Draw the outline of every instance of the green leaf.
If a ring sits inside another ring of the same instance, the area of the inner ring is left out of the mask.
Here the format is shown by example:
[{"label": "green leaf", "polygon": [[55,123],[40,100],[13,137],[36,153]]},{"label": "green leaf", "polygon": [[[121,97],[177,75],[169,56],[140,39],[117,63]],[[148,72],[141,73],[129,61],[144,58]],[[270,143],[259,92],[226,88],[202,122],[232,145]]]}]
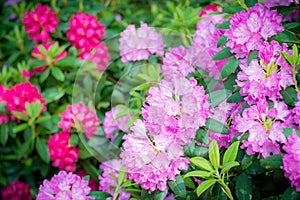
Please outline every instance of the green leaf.
[{"label": "green leaf", "polygon": [[224,66],[222,69],[221,73],[220,74],[220,79],[224,79],[225,78],[234,72],[236,72],[234,71],[238,68],[240,61],[241,60],[238,60],[234,57],[232,57]]},{"label": "green leaf", "polygon": [[62,70],[56,67],[52,67],[51,69],[51,73],[55,79],[57,79],[59,81],[64,81],[65,79],[64,73],[61,71]]},{"label": "green leaf", "polygon": [[294,128],[283,128],[284,134],[287,139],[290,135],[292,135],[293,129]]},{"label": "green leaf", "polygon": [[184,182],[187,187],[193,189],[197,188],[196,187],[192,179],[188,177],[184,177]]},{"label": "green leaf", "polygon": [[196,140],[201,143],[204,144],[208,144],[209,142],[209,135],[205,130],[200,128],[200,129],[197,130],[196,135]]},{"label": "green leaf", "polygon": [[246,174],[247,173],[242,173],[237,177],[236,186],[236,195],[238,200],[251,200],[252,198],[252,184],[251,177]]},{"label": "green leaf", "polygon": [[184,178],[193,177],[198,177],[206,179],[210,177],[212,174],[212,173],[207,171],[195,170],[197,171],[192,171],[187,173],[187,174],[184,175]]},{"label": "green leaf", "polygon": [[300,26],[300,23],[298,22],[290,22],[292,23],[287,23],[283,24],[284,28],[287,29],[292,29]]},{"label": "green leaf", "polygon": [[223,35],[222,35],[218,41],[217,46],[218,47],[220,47],[226,44],[227,42],[227,37]]},{"label": "green leaf", "polygon": [[37,124],[42,123],[52,118],[52,116],[51,115],[48,115],[40,117],[35,121]]},{"label": "green leaf", "polygon": [[[275,40],[279,42],[280,43],[293,43],[294,41],[298,41],[298,38],[292,33],[288,31],[284,31],[279,33],[275,36],[271,38],[273,39],[271,40]],[[293,7],[292,9],[294,9]]]},{"label": "green leaf", "polygon": [[221,90],[214,91],[209,93],[209,97],[208,100],[210,101],[211,105],[211,107],[215,107],[224,101],[225,101],[225,100],[229,95],[231,91],[229,90],[223,89],[219,89]]},{"label": "green leaf", "polygon": [[295,107],[295,102],[298,102],[297,93],[295,89],[293,88],[295,87],[288,87],[284,90],[281,90],[280,93],[283,97],[284,102],[288,105],[293,107],[294,105]]},{"label": "green leaf", "polygon": [[48,52],[46,48],[41,44],[37,46],[39,47],[38,48],[40,52],[44,55],[48,56]]},{"label": "green leaf", "polygon": [[12,114],[18,118],[24,121],[27,121],[29,119],[28,116],[27,116],[20,112],[14,111],[12,111]]},{"label": "green leaf", "polygon": [[55,57],[53,56],[52,56],[56,50],[57,50],[59,45],[58,42],[55,42],[53,45],[52,44],[48,50],[48,55],[52,57]]},{"label": "green leaf", "polygon": [[205,181],[204,181],[197,187],[196,192],[198,197],[204,192],[208,189],[217,182],[216,181],[215,179],[210,179]]},{"label": "green leaf", "polygon": [[235,141],[237,142],[232,143],[225,152],[223,158],[223,165],[227,164],[227,163],[235,161],[238,151],[239,147],[240,141]]},{"label": "green leaf", "polygon": [[212,60],[222,60],[226,58],[231,57],[233,55],[230,51],[232,50],[228,47],[225,48],[216,53],[212,58]]},{"label": "green leaf", "polygon": [[258,59],[258,51],[256,50],[252,51],[251,51],[248,58],[247,65],[249,65],[253,59]]},{"label": "green leaf", "polygon": [[230,133],[228,131],[228,129],[225,125],[218,121],[214,119],[210,118],[209,117],[206,121],[206,128],[211,131],[217,133],[226,134]]},{"label": "green leaf", "polygon": [[299,54],[298,56],[298,48],[296,44],[294,44],[292,48],[292,62],[293,64],[297,64],[298,58]]},{"label": "green leaf", "polygon": [[227,173],[228,171],[234,167],[241,165],[238,163],[240,162],[234,161],[232,162],[228,162],[225,164],[223,164],[221,172],[221,174]]},{"label": "green leaf", "polygon": [[201,169],[205,170],[209,172],[214,171],[214,169],[212,165],[209,161],[202,157],[194,157],[190,159],[191,163],[192,163]]},{"label": "green leaf", "polygon": [[243,9],[241,6],[226,6],[223,10],[224,13],[234,14],[235,13],[241,12]]},{"label": "green leaf", "polygon": [[126,178],[126,173],[127,175],[126,170],[123,166],[121,166],[119,174],[118,184],[120,187]]},{"label": "green leaf", "polygon": [[28,66],[29,66],[30,69],[34,68],[34,67],[47,66],[47,63],[45,61],[39,60],[35,60],[31,62],[30,62]]},{"label": "green leaf", "polygon": [[76,134],[72,134],[69,140],[68,145],[73,146],[77,146],[79,143],[79,136]]},{"label": "green leaf", "polygon": [[230,20],[227,21],[222,23],[216,26],[218,29],[229,29],[230,27]]},{"label": "green leaf", "polygon": [[248,8],[252,7],[259,1],[255,0],[245,0],[245,4],[246,4]]},{"label": "green leaf", "polygon": [[300,193],[295,191],[295,188],[293,188],[289,187],[283,194],[281,198],[281,200],[299,200],[300,198]]},{"label": "green leaf", "polygon": [[107,193],[108,192],[96,191],[92,191],[88,196],[96,198],[94,199],[97,200],[105,200],[110,197],[111,197],[111,194]]},{"label": "green leaf", "polygon": [[75,67],[76,65],[76,63],[78,60],[76,57],[72,56],[68,56],[66,57],[62,59],[61,59],[55,63],[55,66],[60,67]]},{"label": "green leaf", "polygon": [[260,159],[260,165],[264,168],[269,170],[280,169],[283,164],[282,157],[282,155],[278,154],[274,155],[273,155],[263,159]]},{"label": "green leaf", "polygon": [[227,100],[228,103],[236,103],[243,102],[244,101],[244,97],[241,96],[239,92],[236,92],[232,94]]},{"label": "green leaf", "polygon": [[166,189],[166,190],[162,192],[160,191],[156,191],[154,195],[154,200],[164,200],[166,197],[168,193],[168,189]]},{"label": "green leaf", "polygon": [[182,176],[178,175],[176,176],[176,181],[169,181],[168,184],[170,188],[173,192],[175,194],[175,198],[184,198],[185,200],[186,196],[186,187],[183,180]]},{"label": "green leaf", "polygon": [[50,163],[50,159],[48,147],[46,143],[39,138],[36,138],[36,149],[38,154],[43,161],[47,163]]},{"label": "green leaf", "polygon": [[209,158],[214,168],[214,169],[218,170],[220,166],[220,154],[218,144],[215,139],[214,141],[213,139],[213,142],[212,140],[209,146]]},{"label": "green leaf", "polygon": [[7,114],[7,111],[6,102],[0,102],[0,114]]},{"label": "green leaf", "polygon": [[98,176],[101,174],[99,172],[93,164],[91,164],[89,160],[82,160],[82,162],[81,163],[83,168],[85,172],[91,176],[94,180],[98,180]]},{"label": "green leaf", "polygon": [[40,78],[40,82],[43,83],[49,76],[50,72],[50,68],[48,68],[41,74]]},{"label": "green leaf", "polygon": [[288,53],[284,52],[280,52],[280,53],[284,58],[286,62],[290,65],[292,65],[292,59]]},{"label": "green leaf", "polygon": [[65,93],[65,90],[55,87],[51,87],[53,88],[49,88],[45,89],[42,93],[42,97],[47,101],[47,104],[52,102],[55,101],[56,101],[63,97]]},{"label": "green leaf", "polygon": [[88,181],[90,180],[90,176],[89,175],[85,175],[87,176],[83,177],[83,180]]},{"label": "green leaf", "polygon": [[28,124],[24,123],[22,124],[21,124],[17,126],[13,127],[13,131],[14,133],[18,133],[18,132],[22,131],[28,127]]},{"label": "green leaf", "polygon": [[2,146],[6,146],[5,145],[7,142],[9,135],[9,131],[8,124],[4,123],[3,122],[0,126],[0,141],[2,145]]}]

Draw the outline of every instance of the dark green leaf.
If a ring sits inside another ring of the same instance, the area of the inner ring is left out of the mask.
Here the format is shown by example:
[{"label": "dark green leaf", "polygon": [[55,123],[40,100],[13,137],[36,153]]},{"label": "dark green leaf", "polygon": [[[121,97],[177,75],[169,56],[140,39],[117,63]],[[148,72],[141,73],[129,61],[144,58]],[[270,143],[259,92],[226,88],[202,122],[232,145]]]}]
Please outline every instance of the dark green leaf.
[{"label": "dark green leaf", "polygon": [[4,123],[3,122],[0,126],[0,141],[2,145],[2,146],[6,146],[5,145],[7,142],[9,134],[9,131],[8,124]]},{"label": "dark green leaf", "polygon": [[211,179],[204,181],[198,186],[196,190],[197,196],[199,196],[213,185],[217,182],[216,181],[215,179]]},{"label": "dark green leaf", "polygon": [[184,182],[187,187],[193,189],[197,188],[196,187],[192,179],[188,177],[184,177]]},{"label": "dark green leaf", "polygon": [[107,198],[111,197],[111,194],[105,192],[99,191],[92,191],[89,195],[90,197],[94,197],[95,199],[96,200],[106,200]]},{"label": "dark green leaf", "polygon": [[209,142],[209,136],[207,132],[203,129],[198,129],[196,133],[196,140],[201,143],[204,144],[208,144]]},{"label": "dark green leaf", "polygon": [[280,169],[283,164],[282,157],[282,155],[278,154],[274,155],[273,155],[263,159],[260,159],[260,165],[264,168],[269,170]]},{"label": "dark green leaf", "polygon": [[258,51],[256,50],[252,51],[251,51],[248,58],[247,65],[249,65],[253,59],[258,59]]},{"label": "dark green leaf", "polygon": [[231,57],[233,55],[230,51],[232,50],[228,47],[225,48],[216,53],[212,58],[212,60],[222,60],[226,58]]},{"label": "dark green leaf", "polygon": [[288,87],[284,90],[281,90],[280,93],[283,97],[283,99],[286,104],[290,106],[295,106],[295,102],[297,102],[298,101],[297,94],[296,90],[292,87]]},{"label": "dark green leaf", "polygon": [[28,124],[24,124],[26,123],[18,125],[14,127],[13,128],[13,132],[16,133],[17,133],[27,128],[28,126]]},{"label": "dark green leaf", "polygon": [[239,92],[236,92],[232,94],[227,100],[228,103],[237,103],[245,101],[244,100],[244,99],[240,94]]},{"label": "dark green leaf", "polygon": [[298,22],[290,22],[292,23],[287,23],[283,24],[284,28],[287,29],[292,29],[300,26],[300,23]]},{"label": "dark green leaf", "polygon": [[300,193],[295,191],[295,188],[293,188],[289,187],[284,193],[281,198],[281,200],[299,200],[300,198]]},{"label": "dark green leaf", "polygon": [[42,92],[42,96],[47,102],[48,103],[52,103],[50,102],[56,101],[63,97],[65,93],[65,90],[64,90],[60,88],[54,87],[52,88],[48,88]]},{"label": "dark green leaf", "polygon": [[48,68],[41,74],[40,78],[40,82],[43,83],[49,76],[50,72],[50,68]]},{"label": "dark green leaf", "polygon": [[290,135],[292,135],[293,129],[294,128],[283,128],[284,134],[287,139]]},{"label": "dark green leaf", "polygon": [[253,7],[257,2],[257,0],[245,0],[245,4],[246,4],[248,8]]},{"label": "dark green leaf", "polygon": [[73,146],[79,145],[78,144],[79,142],[79,138],[77,134],[72,134],[69,140],[68,145]]},{"label": "dark green leaf", "polygon": [[168,189],[163,192],[159,191],[157,191],[155,192],[154,196],[154,200],[164,200],[166,197],[168,193]]},{"label": "dark green leaf", "polygon": [[234,57],[232,57],[224,66],[222,70],[220,75],[220,79],[224,79],[225,78],[231,74],[238,68],[240,61],[241,60],[238,60]]},{"label": "dark green leaf", "polygon": [[222,35],[218,41],[217,46],[218,47],[220,47],[226,44],[227,42],[227,37],[223,35]]},{"label": "dark green leaf", "polygon": [[87,172],[87,174],[89,174],[94,180],[98,180],[99,174],[100,176],[99,172],[94,165],[89,162],[91,161],[85,160],[83,161],[82,162],[82,166],[85,172]]},{"label": "dark green leaf", "polygon": [[7,114],[7,111],[6,102],[0,102],[0,114]]},{"label": "dark green leaf", "polygon": [[65,79],[64,73],[58,68],[56,67],[52,67],[51,69],[51,73],[55,79],[57,79],[59,81],[64,81]]},{"label": "dark green leaf", "polygon": [[226,6],[223,10],[223,12],[231,14],[234,14],[239,12],[243,10],[244,9],[240,6]]},{"label": "dark green leaf", "polygon": [[170,188],[173,192],[175,194],[175,198],[186,198],[186,187],[183,180],[182,176],[178,175],[177,177],[176,175],[176,180],[174,181],[169,181],[168,184]]},{"label": "dark green leaf", "polygon": [[223,158],[223,165],[227,164],[227,163],[235,161],[238,151],[240,142],[239,141],[235,141],[237,142],[232,143],[225,152]]},{"label": "dark green leaf", "polygon": [[228,199],[226,194],[222,191],[224,190],[222,189],[220,184],[215,184],[212,189],[210,193],[211,193],[210,195],[210,199],[213,200],[226,200]]},{"label": "dark green leaf", "polygon": [[192,163],[201,169],[205,170],[209,172],[214,171],[214,169],[212,165],[209,161],[202,157],[194,157],[190,159],[191,163]]},{"label": "dark green leaf", "polygon": [[47,163],[50,163],[50,159],[48,147],[46,143],[39,138],[36,138],[36,149],[38,154],[43,161]]},{"label": "dark green leaf", "polygon": [[74,67],[76,66],[76,62],[79,60],[75,57],[72,56],[68,56],[66,57],[62,59],[61,59],[55,63],[55,66],[60,67]]},{"label": "dark green leaf", "polygon": [[251,200],[252,198],[252,184],[251,177],[244,173],[243,173],[237,177],[236,186],[236,193],[238,200]]},{"label": "dark green leaf", "polygon": [[221,90],[214,91],[209,93],[209,97],[208,99],[211,103],[211,107],[215,107],[224,101],[225,101],[225,100],[229,95],[231,91],[229,90],[223,89],[219,89]]},{"label": "dark green leaf", "polygon": [[293,43],[294,41],[298,41],[298,38],[291,33],[287,31],[282,31],[284,32],[279,33],[271,39],[278,41],[280,43]]},{"label": "dark green leaf", "polygon": [[214,141],[213,139],[213,142],[212,140],[209,146],[209,158],[215,170],[218,170],[220,166],[220,154],[218,144],[215,139]]},{"label": "dark green leaf", "polygon": [[214,119],[210,118],[209,117],[206,121],[206,128],[211,131],[217,133],[226,134],[230,133],[228,131],[228,129],[225,125],[218,121]]}]

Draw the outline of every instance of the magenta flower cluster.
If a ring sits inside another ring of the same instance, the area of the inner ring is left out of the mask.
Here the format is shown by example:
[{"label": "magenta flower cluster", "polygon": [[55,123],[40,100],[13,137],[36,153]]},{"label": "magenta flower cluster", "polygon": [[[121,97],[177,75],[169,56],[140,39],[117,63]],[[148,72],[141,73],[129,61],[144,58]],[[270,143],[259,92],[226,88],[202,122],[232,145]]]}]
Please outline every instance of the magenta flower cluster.
[{"label": "magenta flower cluster", "polygon": [[18,180],[14,182],[7,185],[6,186],[1,192],[1,196],[3,200],[32,200],[32,196],[30,192],[30,186],[26,183],[25,183]]}]

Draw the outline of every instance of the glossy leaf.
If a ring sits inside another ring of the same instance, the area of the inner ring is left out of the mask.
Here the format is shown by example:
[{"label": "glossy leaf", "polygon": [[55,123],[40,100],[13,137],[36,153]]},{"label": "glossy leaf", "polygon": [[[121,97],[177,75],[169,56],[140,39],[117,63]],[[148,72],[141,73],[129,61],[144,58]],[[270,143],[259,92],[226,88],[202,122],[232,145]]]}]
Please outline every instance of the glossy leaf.
[{"label": "glossy leaf", "polygon": [[206,121],[206,128],[211,131],[216,133],[227,134],[229,133],[228,129],[225,125],[218,121],[212,118],[208,118]]},{"label": "glossy leaf", "polygon": [[224,154],[223,159],[223,165],[227,164],[227,163],[235,161],[238,151],[240,142],[239,141],[235,141],[237,142],[232,143],[227,149]]},{"label": "glossy leaf", "polygon": [[216,183],[216,180],[214,179],[211,179],[204,181],[198,186],[196,190],[197,196],[199,196],[208,189]]},{"label": "glossy leaf", "polygon": [[236,193],[238,200],[251,200],[252,198],[252,182],[250,176],[244,173],[243,173],[237,177],[236,186]]},{"label": "glossy leaf", "polygon": [[208,172],[213,171],[214,171],[214,169],[212,165],[209,161],[202,157],[194,157],[190,159],[191,163],[195,165],[201,169],[208,171]]},{"label": "glossy leaf", "polygon": [[241,60],[238,60],[234,57],[233,57],[224,65],[220,74],[220,79],[224,79],[225,78],[234,72],[235,72],[239,65],[240,61]]},{"label": "glossy leaf", "polygon": [[274,155],[272,155],[266,158],[262,159],[260,159],[260,163],[262,167],[269,170],[280,169],[283,164],[282,157],[282,155],[278,154]]},{"label": "glossy leaf", "polygon": [[225,48],[216,53],[212,58],[212,60],[222,60],[226,58],[230,57],[234,54],[231,53],[231,49],[228,47]]},{"label": "glossy leaf", "polygon": [[218,144],[215,139],[214,141],[213,139],[213,142],[212,140],[209,146],[209,158],[214,168],[214,169],[218,170],[220,166],[220,154]]},{"label": "glossy leaf", "polygon": [[43,161],[47,163],[50,163],[50,157],[48,147],[46,143],[39,138],[36,138],[36,149],[38,154]]}]

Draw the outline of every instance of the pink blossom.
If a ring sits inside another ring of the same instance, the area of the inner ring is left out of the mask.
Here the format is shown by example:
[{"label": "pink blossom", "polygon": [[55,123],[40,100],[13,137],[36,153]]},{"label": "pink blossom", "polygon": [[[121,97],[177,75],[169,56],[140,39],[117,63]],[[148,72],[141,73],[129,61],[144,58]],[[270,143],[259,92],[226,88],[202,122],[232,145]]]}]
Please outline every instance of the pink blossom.
[{"label": "pink blossom", "polygon": [[159,56],[164,56],[164,44],[161,35],[153,28],[142,22],[141,21],[140,28],[136,29],[135,25],[129,25],[124,31],[120,33],[120,53],[123,62],[128,63],[126,62],[134,61],[147,60],[151,54],[156,54]]},{"label": "pink blossom", "polygon": [[118,135],[114,135],[114,133],[116,130],[120,130],[124,132],[126,132],[129,130],[127,126],[128,122],[128,121],[132,115],[128,115],[118,118],[117,117],[118,114],[122,112],[122,109],[116,108],[118,107],[113,107],[111,110],[105,113],[105,116],[103,124],[105,135],[105,136],[113,141],[117,136]]},{"label": "pink blossom", "polygon": [[96,64],[96,66],[95,70],[100,71],[104,71],[109,64],[110,58],[108,51],[108,49],[105,43],[104,42],[100,42],[93,50],[94,51],[90,52],[91,53],[85,52],[82,56],[83,59],[88,60]]},{"label": "pink blossom", "polygon": [[[212,58],[215,54],[224,48],[224,46],[218,48],[217,45],[218,41],[225,31],[221,29],[216,28],[217,25],[225,22],[224,18],[224,14],[215,15],[207,16],[197,23],[197,27],[196,31],[194,35],[193,42],[189,50],[189,54],[192,59],[192,63],[197,66],[201,69],[207,71],[210,76],[216,79],[219,79],[220,73],[223,67],[229,59],[226,59],[217,61],[213,61]],[[217,9],[220,11],[223,9],[219,8]]]},{"label": "pink blossom", "polygon": [[70,147],[69,142],[71,135],[72,134],[65,132],[59,132],[49,137],[48,146],[49,151],[50,155],[50,159],[53,161],[52,165],[59,168],[60,170],[64,170],[73,172],[77,169],[75,163],[78,159],[78,150],[76,146],[71,146]]},{"label": "pink blossom", "polygon": [[[98,191],[99,185],[99,183],[92,178],[90,176],[89,183],[90,184],[88,184],[91,189],[91,191]],[[82,178],[86,177],[87,176],[89,175],[83,170],[81,168],[77,173],[77,175],[81,177]]]},{"label": "pink blossom", "polygon": [[[284,6],[288,6],[292,3],[294,2],[299,3],[299,1],[297,0],[296,1],[292,0],[267,0],[265,1],[265,5],[266,5],[271,8],[271,7]],[[299,13],[297,9],[294,10],[294,11],[285,18],[284,17],[283,22],[287,22],[292,21],[296,19],[297,19],[298,13]]]},{"label": "pink blossom", "polygon": [[29,82],[24,82],[26,83],[21,83],[17,84],[10,89],[7,89],[5,93],[4,94],[3,98],[7,103],[7,108],[8,112],[11,116],[11,119],[14,120],[19,119],[15,116],[10,114],[14,111],[19,112],[26,114],[26,103],[30,103],[28,104],[34,103],[38,101],[43,105],[42,110],[43,111],[47,110],[46,109],[46,105],[45,107],[46,101],[42,97],[36,86],[33,85]]},{"label": "pink blossom", "polygon": [[57,25],[58,23],[58,19],[55,13],[46,5],[37,4],[36,8],[34,11],[30,12],[26,12],[24,15],[23,22],[25,26],[25,31],[29,34],[29,38],[34,40],[33,41],[36,43],[40,42],[45,42],[51,39],[49,33],[54,33]]},{"label": "pink blossom", "polygon": [[91,189],[88,185],[88,181],[83,180],[77,175],[70,172],[68,173],[64,171],[60,171],[60,172],[52,177],[50,181],[48,180],[44,180],[42,185],[40,185],[39,190],[39,192],[37,196],[37,200],[71,200],[75,199],[82,200],[92,200],[96,199],[87,195],[90,193]]},{"label": "pink blossom", "polygon": [[[205,126],[206,120],[210,115],[210,104],[207,99],[208,97],[205,93],[203,86],[197,86],[197,82],[193,78],[189,80],[181,77],[174,77],[173,82],[161,81],[159,83],[159,88],[156,86],[152,86],[148,91],[146,102],[142,109],[142,115],[145,120],[145,124],[151,135],[161,135],[158,137],[164,137],[168,138],[165,142],[166,147],[167,145],[174,142],[184,145],[189,143],[192,138],[194,138],[199,127]],[[156,140],[162,141],[161,138]]]},{"label": "pink blossom", "polygon": [[212,5],[207,5],[204,10],[201,11],[199,15],[200,18],[203,17],[212,12],[221,12],[222,10],[223,9],[217,6],[219,5],[215,4],[210,4]]},{"label": "pink blossom", "polygon": [[5,200],[20,200],[18,199],[27,200],[31,200],[32,198],[32,196],[30,192],[30,186],[26,183],[22,182],[18,180],[16,182],[8,184],[1,192],[2,199]]},{"label": "pink blossom", "polygon": [[61,115],[61,120],[58,124],[59,127],[63,129],[64,132],[70,132],[71,128],[75,128],[78,132],[84,131],[86,134],[87,138],[91,139],[96,132],[97,132],[100,122],[96,113],[96,112],[91,109],[87,106],[86,106],[82,103],[80,102],[72,105],[68,105],[66,109],[63,113],[59,114],[60,117]]},{"label": "pink blossom", "polygon": [[293,119],[294,123],[298,125],[299,128],[300,126],[300,92],[298,92],[297,96],[298,100],[295,104],[295,106],[292,111],[293,113]]},{"label": "pink blossom", "polygon": [[296,192],[300,192],[300,145],[299,147],[300,140],[299,136],[295,133],[295,129],[290,137],[288,137],[288,141],[287,142],[283,147],[283,148],[286,152],[286,153],[283,157],[283,164],[282,168],[285,172],[285,176],[291,181],[291,185],[296,188]]},{"label": "pink blossom", "polygon": [[226,31],[224,35],[228,38],[228,43],[227,41],[226,46],[230,47],[232,53],[236,53],[236,58],[242,58],[249,54],[251,50],[256,50],[269,38],[284,30],[284,28],[281,24],[282,20],[282,16],[277,14],[276,10],[270,10],[269,7],[265,6],[261,4],[257,4],[253,7],[248,9],[248,12],[244,11],[244,10],[231,16],[230,19],[230,29]]},{"label": "pink blossom", "polygon": [[79,12],[77,14],[71,17],[70,22],[70,28],[67,33],[67,36],[70,43],[75,46],[75,48],[81,51],[81,52],[78,56],[79,58],[84,59],[86,54],[90,54],[92,49],[96,48],[99,45],[100,41],[104,35],[105,34],[104,29],[105,29],[105,25],[99,23],[96,17],[90,14],[86,13],[86,14]]},{"label": "pink blossom", "polygon": [[[117,181],[118,180],[120,171],[121,169],[121,161],[119,160],[112,160],[104,162],[100,165],[100,169],[102,170],[102,174],[103,175],[99,176],[99,190],[110,193],[113,196],[115,192],[115,189],[110,187],[111,186],[117,186],[117,182],[109,175],[112,174],[116,177]],[[126,192],[120,191],[117,199],[120,200],[128,200],[130,197],[130,193]],[[110,200],[113,198],[108,198],[108,200]]]},{"label": "pink blossom", "polygon": [[241,133],[249,132],[248,139],[243,141],[242,148],[247,148],[247,154],[251,155],[257,152],[265,158],[272,154],[276,154],[280,153],[280,143],[285,145],[286,141],[286,137],[284,136],[283,129],[288,125],[282,122],[290,115],[287,105],[283,102],[279,102],[274,103],[274,108],[270,109],[266,100],[267,99],[262,99],[250,107],[245,109],[241,118],[240,116],[236,117],[233,123],[236,129]]},{"label": "pink blossom", "polygon": [[182,46],[177,47],[179,48],[170,48],[168,53],[167,51],[163,59],[163,64],[161,70],[166,80],[172,80],[174,76],[178,76],[185,77],[190,73],[195,71],[195,70],[192,64],[191,55],[189,55],[189,51]]},{"label": "pink blossom", "polygon": [[[179,174],[181,170],[185,170],[188,168],[189,160],[190,159],[181,157],[184,153],[182,146],[175,143],[165,146],[150,140],[149,136],[145,133],[147,132],[144,122],[138,119],[135,122],[131,129],[133,133],[124,136],[125,141],[123,144],[124,150],[121,154],[122,162],[128,173],[128,177],[132,179],[137,183],[143,188],[151,192],[157,189],[165,191],[167,187],[167,180],[175,180],[175,176]],[[167,138],[163,138],[159,141],[167,140]],[[154,136],[154,139],[159,136]]]}]

